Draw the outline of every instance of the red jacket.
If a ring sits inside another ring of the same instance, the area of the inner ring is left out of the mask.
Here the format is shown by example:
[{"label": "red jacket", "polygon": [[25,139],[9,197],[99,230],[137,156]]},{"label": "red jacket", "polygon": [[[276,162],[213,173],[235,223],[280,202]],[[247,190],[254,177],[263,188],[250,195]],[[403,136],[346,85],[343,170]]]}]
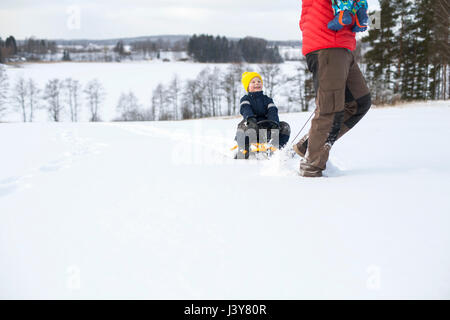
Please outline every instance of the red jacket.
[{"label": "red jacket", "polygon": [[349,26],[346,26],[341,30],[337,32],[328,29],[327,25],[334,17],[331,0],[302,0],[302,12],[300,26],[303,36],[303,44],[302,51],[304,55],[317,50],[328,48],[346,48],[352,51],[356,49],[356,43],[355,34],[351,31],[353,23]]}]

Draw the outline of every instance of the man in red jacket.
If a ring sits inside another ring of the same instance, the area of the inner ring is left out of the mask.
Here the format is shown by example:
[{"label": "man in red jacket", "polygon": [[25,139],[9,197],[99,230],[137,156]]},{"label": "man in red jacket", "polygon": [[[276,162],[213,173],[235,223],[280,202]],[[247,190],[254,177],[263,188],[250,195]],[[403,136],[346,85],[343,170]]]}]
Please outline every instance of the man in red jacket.
[{"label": "man in red jacket", "polygon": [[338,32],[328,29],[328,24],[334,17],[331,0],[303,0],[300,26],[303,36],[303,53],[306,57],[309,71],[313,72],[313,77],[316,95],[316,108],[310,131],[294,147],[295,152],[303,158],[300,165],[300,175],[307,177],[320,177],[326,166],[330,150],[334,143],[360,121],[368,111],[371,105],[371,95],[364,78],[356,62],[352,52],[356,47],[355,33],[352,32],[353,23],[345,26]]}]

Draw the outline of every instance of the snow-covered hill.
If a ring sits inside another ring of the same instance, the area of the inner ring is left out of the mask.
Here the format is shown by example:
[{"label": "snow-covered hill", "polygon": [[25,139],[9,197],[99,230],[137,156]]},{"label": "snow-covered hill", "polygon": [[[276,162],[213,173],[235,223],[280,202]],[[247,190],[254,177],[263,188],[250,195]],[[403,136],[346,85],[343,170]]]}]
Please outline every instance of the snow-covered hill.
[{"label": "snow-covered hill", "polygon": [[[0,298],[108,298],[197,299],[406,298],[450,298],[450,202],[448,196],[450,185],[450,152],[448,147],[450,110],[448,102],[372,110],[358,126],[334,146],[327,171],[327,177],[315,179],[300,178],[297,174],[299,158],[287,160],[277,155],[270,161],[234,161],[227,157],[239,118],[156,123],[13,123],[0,126]],[[280,115],[297,132],[310,114]]]}]

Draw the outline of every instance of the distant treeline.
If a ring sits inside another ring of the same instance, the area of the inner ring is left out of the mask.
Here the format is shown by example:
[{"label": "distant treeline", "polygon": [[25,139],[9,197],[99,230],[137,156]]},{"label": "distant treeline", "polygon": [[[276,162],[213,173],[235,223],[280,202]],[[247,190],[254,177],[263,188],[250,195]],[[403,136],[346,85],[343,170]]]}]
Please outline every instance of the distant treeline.
[{"label": "distant treeline", "polygon": [[0,62],[15,61],[19,55],[31,61],[37,61],[42,59],[42,56],[56,54],[58,50],[56,42],[43,39],[37,39],[32,37],[21,41],[17,41],[13,36],[9,36],[4,42],[0,36]]},{"label": "distant treeline", "polygon": [[280,54],[277,46],[273,47],[269,46],[268,41],[262,39],[247,37],[238,41],[231,41],[224,37],[214,37],[210,35],[195,35],[189,39],[187,50],[189,55],[196,61],[204,63],[208,62],[217,63],[239,63],[243,62],[252,63],[281,63],[283,60]]},{"label": "distant treeline", "polygon": [[206,35],[195,35],[190,38],[176,41],[166,41],[162,39],[152,40],[142,40],[130,41],[118,40],[115,46],[111,45],[91,43],[82,45],[65,41],[64,45],[58,46],[58,42],[31,37],[22,41],[16,41],[12,35],[4,41],[0,38],[0,62],[12,62],[21,60],[36,61],[102,61],[106,62],[127,60],[137,60],[160,59],[160,52],[172,52],[179,53],[186,52],[195,62],[228,63],[283,63],[277,44],[271,44],[263,39],[248,37],[238,40],[230,40],[225,37]]},{"label": "distant treeline", "polygon": [[187,40],[180,40],[172,42],[173,41],[167,41],[160,39],[152,41],[153,40],[146,40],[134,41],[130,43],[133,52],[140,52],[138,51],[146,52],[172,51],[176,52],[185,51],[187,50]]}]

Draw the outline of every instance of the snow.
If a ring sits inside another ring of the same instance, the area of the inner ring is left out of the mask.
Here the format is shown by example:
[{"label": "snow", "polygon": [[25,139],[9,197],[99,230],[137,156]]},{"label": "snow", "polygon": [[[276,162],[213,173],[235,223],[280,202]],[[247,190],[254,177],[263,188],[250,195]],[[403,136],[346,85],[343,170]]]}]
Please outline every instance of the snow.
[{"label": "snow", "polygon": [[[0,125],[0,147],[3,151],[0,163],[0,299],[81,299],[132,298],[161,299],[417,299],[450,299],[450,202],[447,197],[450,186],[450,152],[448,147],[450,109],[447,101],[371,110],[361,123],[334,145],[325,178],[305,179],[296,174],[300,158],[288,159],[280,153],[270,160],[252,161],[232,160],[228,157],[238,118],[207,119],[177,122],[137,123],[13,123]],[[310,113],[281,114],[281,119],[291,124],[293,133],[297,133]]]}]

